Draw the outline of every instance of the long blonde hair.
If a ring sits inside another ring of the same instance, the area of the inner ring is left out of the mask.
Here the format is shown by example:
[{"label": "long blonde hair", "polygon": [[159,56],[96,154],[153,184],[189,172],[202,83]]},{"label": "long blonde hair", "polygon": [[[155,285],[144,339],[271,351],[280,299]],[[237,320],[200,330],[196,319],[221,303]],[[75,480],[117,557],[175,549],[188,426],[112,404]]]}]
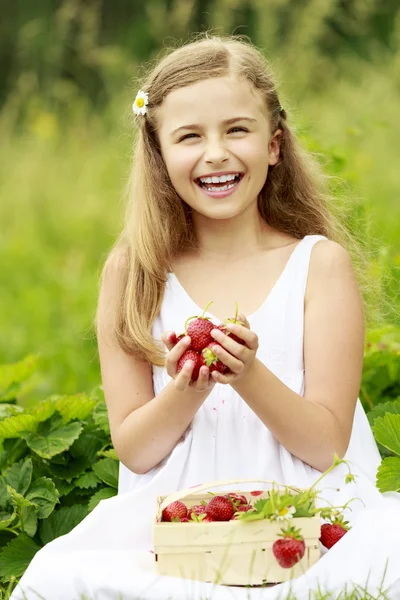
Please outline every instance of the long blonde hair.
[{"label": "long blonde hair", "polygon": [[[362,293],[368,288],[363,252],[351,234],[329,208],[330,198],[327,192],[327,177],[323,175],[317,162],[301,148],[289,124],[286,112],[282,109],[270,67],[260,51],[244,39],[206,35],[171,51],[161,59],[140,87],[150,95],[147,116],[138,118],[138,129],[134,151],[134,158],[129,184],[129,196],[124,227],[109,255],[121,255],[121,283],[116,304],[114,335],[117,345],[129,354],[158,366],[165,365],[165,351],[152,336],[151,329],[162,303],[166,281],[174,257],[188,247],[195,248],[197,243],[194,237],[190,209],[178,196],[170,181],[160,150],[156,134],[158,109],[169,92],[209,78],[231,75],[246,79],[260,92],[265,101],[270,118],[271,131],[282,130],[280,161],[271,168],[258,200],[259,213],[269,225],[298,239],[307,235],[320,234],[346,247],[352,257]],[[97,314],[96,323],[98,333],[102,324]],[[368,307],[365,302],[365,312],[368,317]]]}]

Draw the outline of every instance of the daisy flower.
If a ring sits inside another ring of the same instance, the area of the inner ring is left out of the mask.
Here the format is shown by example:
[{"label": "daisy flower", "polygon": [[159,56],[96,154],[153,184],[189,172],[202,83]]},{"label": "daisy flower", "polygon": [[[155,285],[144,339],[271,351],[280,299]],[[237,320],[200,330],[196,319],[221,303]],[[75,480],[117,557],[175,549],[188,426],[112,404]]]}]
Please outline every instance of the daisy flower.
[{"label": "daisy flower", "polygon": [[291,519],[294,515],[297,509],[293,506],[288,506],[280,509],[276,512],[276,519],[277,521]]},{"label": "daisy flower", "polygon": [[145,92],[141,90],[139,90],[132,106],[133,112],[137,115],[145,115],[147,111],[148,97],[148,93]]}]

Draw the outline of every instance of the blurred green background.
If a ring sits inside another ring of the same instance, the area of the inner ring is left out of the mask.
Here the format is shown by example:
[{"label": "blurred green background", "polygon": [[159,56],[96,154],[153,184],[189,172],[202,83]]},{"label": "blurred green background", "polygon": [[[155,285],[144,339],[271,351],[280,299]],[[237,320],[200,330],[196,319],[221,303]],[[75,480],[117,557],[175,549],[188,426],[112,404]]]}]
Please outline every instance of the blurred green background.
[{"label": "blurred green background", "polygon": [[354,231],[365,241],[371,261],[371,275],[389,299],[383,315],[376,312],[376,320],[400,325],[399,275],[400,265],[400,175],[398,170],[400,130],[400,4],[398,0],[148,0],[142,3],[137,0],[0,0],[0,281],[0,363],[18,361],[31,352],[42,356],[42,380],[33,382],[34,389],[26,391],[26,405],[50,394],[91,390],[100,380],[96,343],[92,325],[95,312],[101,266],[122,225],[123,193],[130,167],[132,136],[130,107],[137,90],[143,69],[160,51],[201,31],[247,35],[270,58],[279,82],[282,101],[306,146],[318,154],[326,172],[333,176],[332,184],[339,207],[342,197],[351,198],[351,209],[346,218]]}]

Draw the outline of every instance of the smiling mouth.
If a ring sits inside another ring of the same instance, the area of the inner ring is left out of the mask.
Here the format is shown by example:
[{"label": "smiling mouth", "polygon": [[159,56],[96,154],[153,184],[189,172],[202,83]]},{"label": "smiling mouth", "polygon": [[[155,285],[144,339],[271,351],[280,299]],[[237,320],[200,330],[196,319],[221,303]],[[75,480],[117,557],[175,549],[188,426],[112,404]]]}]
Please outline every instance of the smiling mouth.
[{"label": "smiling mouth", "polygon": [[225,182],[214,183],[204,183],[198,177],[195,181],[196,184],[203,189],[208,192],[223,192],[228,191],[234,188],[240,182],[243,177],[243,174],[237,174],[233,180]]}]

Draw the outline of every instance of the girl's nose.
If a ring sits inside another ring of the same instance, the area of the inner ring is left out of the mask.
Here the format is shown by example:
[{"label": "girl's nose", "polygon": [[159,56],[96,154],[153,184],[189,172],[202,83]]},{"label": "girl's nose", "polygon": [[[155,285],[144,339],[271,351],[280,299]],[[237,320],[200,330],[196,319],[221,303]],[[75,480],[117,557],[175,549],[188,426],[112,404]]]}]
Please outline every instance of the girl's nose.
[{"label": "girl's nose", "polygon": [[223,162],[228,159],[228,153],[225,147],[222,143],[218,141],[213,142],[208,144],[205,151],[205,162],[214,164]]}]

